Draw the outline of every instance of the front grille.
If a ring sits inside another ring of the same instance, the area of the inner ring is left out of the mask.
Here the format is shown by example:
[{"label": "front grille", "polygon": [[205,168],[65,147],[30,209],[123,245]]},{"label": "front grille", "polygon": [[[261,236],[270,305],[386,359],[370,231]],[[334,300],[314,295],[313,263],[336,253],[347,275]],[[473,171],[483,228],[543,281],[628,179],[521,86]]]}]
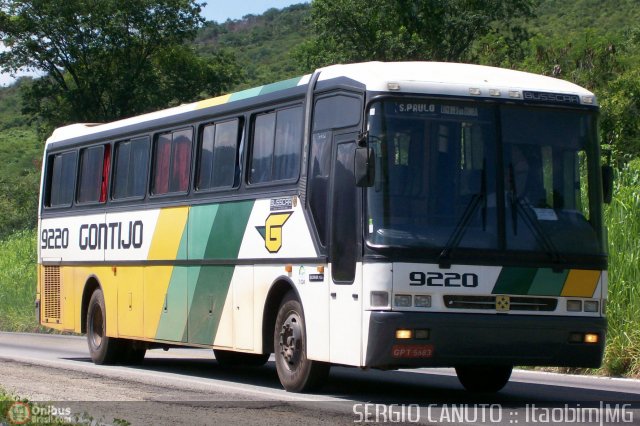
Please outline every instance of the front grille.
[{"label": "front grille", "polygon": [[[473,309],[496,310],[496,296],[478,296],[456,295],[445,295],[444,300],[446,308],[455,309]],[[558,301],[553,298],[517,296],[510,298],[509,311],[555,311]]]},{"label": "front grille", "polygon": [[60,276],[60,268],[57,266],[44,266],[44,316],[45,320],[54,320],[59,323],[60,317],[60,293],[61,289]]}]

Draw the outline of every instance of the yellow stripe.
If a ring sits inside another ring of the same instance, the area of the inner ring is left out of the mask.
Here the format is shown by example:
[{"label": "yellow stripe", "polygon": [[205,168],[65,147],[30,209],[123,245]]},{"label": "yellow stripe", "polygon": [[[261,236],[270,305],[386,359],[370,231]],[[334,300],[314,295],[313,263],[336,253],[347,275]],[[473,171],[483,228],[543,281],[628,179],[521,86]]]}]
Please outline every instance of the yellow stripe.
[{"label": "yellow stripe", "polygon": [[161,210],[157,222],[148,256],[148,260],[175,260],[179,246],[185,227],[188,215],[188,207],[179,207],[177,208],[167,208]]},{"label": "yellow stripe", "polygon": [[561,296],[568,297],[583,297],[588,298],[592,297],[596,289],[600,276],[600,271],[588,270],[580,270],[572,269],[569,273],[564,286]]},{"label": "yellow stripe", "polygon": [[228,95],[217,96],[219,97],[212,98],[197,102],[196,105],[195,109],[200,109],[209,107],[223,104],[228,102],[229,98],[230,98],[231,94],[226,94]]}]

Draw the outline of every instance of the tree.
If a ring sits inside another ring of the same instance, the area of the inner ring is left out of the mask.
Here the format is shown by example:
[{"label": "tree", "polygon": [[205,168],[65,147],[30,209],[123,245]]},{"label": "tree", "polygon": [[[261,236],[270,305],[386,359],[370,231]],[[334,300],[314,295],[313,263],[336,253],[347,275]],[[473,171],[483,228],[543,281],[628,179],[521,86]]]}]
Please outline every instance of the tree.
[{"label": "tree", "polygon": [[239,69],[233,56],[225,52],[216,52],[207,57],[200,57],[184,43],[193,39],[204,20],[200,15],[201,5],[194,0],[0,0],[0,39],[10,50],[0,53],[0,68],[14,72],[22,68],[42,70],[46,75],[25,87],[23,112],[42,118],[49,128],[72,122],[108,121],[149,111],[201,97],[219,94],[237,81]]},{"label": "tree", "polygon": [[316,37],[303,45],[298,52],[298,57],[305,67],[312,68],[338,62],[353,62],[371,60],[391,61],[410,60],[462,61],[469,58],[471,48],[475,40],[492,33],[508,32],[527,36],[514,19],[533,16],[533,7],[536,0],[493,0],[489,1],[473,0],[316,0],[312,3],[311,22]]}]

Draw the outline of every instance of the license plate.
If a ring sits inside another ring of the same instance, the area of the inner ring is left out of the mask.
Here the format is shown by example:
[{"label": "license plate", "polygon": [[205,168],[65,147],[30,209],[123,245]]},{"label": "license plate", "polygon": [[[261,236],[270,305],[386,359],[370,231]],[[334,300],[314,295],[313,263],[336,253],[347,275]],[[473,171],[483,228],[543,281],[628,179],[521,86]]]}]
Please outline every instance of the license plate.
[{"label": "license plate", "polygon": [[392,348],[392,356],[395,358],[429,358],[433,356],[433,345],[425,344],[421,345],[394,345]]}]

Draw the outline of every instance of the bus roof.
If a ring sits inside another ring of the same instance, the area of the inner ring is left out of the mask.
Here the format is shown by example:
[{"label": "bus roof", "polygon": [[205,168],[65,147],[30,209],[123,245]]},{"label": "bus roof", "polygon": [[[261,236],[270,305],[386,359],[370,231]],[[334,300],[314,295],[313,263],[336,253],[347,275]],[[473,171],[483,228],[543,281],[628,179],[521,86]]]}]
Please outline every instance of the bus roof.
[{"label": "bus roof", "polygon": [[[368,62],[362,63],[333,65],[320,69],[319,82],[340,78],[346,78],[364,85],[368,91],[418,93],[441,95],[521,100],[525,91],[577,97],[580,104],[596,105],[595,95],[584,88],[564,80],[525,72],[479,65],[454,63],[428,62]],[[311,75],[298,77],[221,96],[116,121],[102,124],[97,123],[75,124],[57,128],[47,140],[47,144],[68,140],[162,119],[206,108],[212,107],[309,84]]]}]

